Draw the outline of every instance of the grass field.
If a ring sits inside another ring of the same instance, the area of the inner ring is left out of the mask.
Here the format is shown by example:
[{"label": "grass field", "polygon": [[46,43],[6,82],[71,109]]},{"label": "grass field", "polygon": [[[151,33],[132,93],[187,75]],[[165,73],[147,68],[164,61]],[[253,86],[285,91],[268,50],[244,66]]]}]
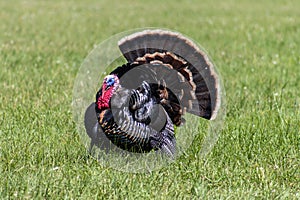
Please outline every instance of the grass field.
[{"label": "grass field", "polygon": [[[199,1],[120,1],[111,0],[97,1],[1,1],[0,2],[0,89],[0,198],[29,199],[36,198],[85,199],[175,199],[300,199],[300,53],[300,1],[277,0],[255,1],[213,1],[209,0]],[[213,60],[223,78],[227,99],[227,114],[224,127],[214,148],[205,158],[201,158],[198,153],[202,138],[197,136],[190,149],[174,163],[162,169],[144,174],[126,173],[102,166],[89,156],[81,142],[72,117],[72,98],[73,84],[81,63],[94,46],[114,34],[134,28],[142,27],[161,27],[176,30],[192,38],[203,46]]]}]

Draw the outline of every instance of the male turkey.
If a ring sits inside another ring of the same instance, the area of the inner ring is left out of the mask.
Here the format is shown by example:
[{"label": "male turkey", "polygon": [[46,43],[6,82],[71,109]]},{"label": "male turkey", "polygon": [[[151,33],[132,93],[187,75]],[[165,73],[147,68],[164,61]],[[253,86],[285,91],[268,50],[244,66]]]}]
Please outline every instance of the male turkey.
[{"label": "male turkey", "polygon": [[[92,130],[89,121],[88,115],[85,116],[85,123],[87,131],[92,139],[92,144],[98,144],[108,139],[111,143],[122,149],[132,152],[146,152],[159,150],[173,158],[176,154],[176,143],[174,131],[174,126],[179,126],[183,124],[184,120],[182,116],[187,112],[209,120],[215,119],[220,105],[220,91],[219,80],[212,64],[204,52],[202,51],[190,40],[177,33],[161,30],[148,30],[136,33],[120,40],[118,44],[123,55],[126,59],[127,63],[118,67],[105,77],[99,90],[96,95],[96,101],[88,110],[94,106],[98,123],[98,131]],[[106,137],[103,137],[103,132]]]}]

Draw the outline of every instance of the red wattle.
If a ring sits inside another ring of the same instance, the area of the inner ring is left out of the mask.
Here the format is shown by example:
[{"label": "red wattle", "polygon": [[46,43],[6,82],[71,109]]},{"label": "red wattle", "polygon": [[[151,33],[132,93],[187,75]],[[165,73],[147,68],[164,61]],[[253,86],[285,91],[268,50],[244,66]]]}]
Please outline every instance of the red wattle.
[{"label": "red wattle", "polygon": [[[97,103],[98,109],[103,110],[109,108],[109,102],[112,95],[113,89],[112,87],[110,88],[107,90],[106,90],[102,88],[102,95],[98,98]],[[106,87],[103,84],[104,88]]]}]

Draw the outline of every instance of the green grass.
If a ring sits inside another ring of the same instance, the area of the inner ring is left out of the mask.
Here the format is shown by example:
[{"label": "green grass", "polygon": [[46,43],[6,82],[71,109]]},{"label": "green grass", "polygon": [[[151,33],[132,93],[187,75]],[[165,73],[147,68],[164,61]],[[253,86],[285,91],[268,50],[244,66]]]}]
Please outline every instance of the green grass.
[{"label": "green grass", "polygon": [[[0,89],[0,198],[26,199],[39,198],[93,199],[97,197],[101,199],[217,199],[300,199],[300,193],[300,59],[300,26],[299,1],[272,0],[260,1],[172,1],[114,1],[0,1],[0,17]],[[224,128],[214,148],[205,158],[201,158],[198,153],[203,138],[197,137],[188,151],[174,163],[162,169],[144,174],[123,173],[98,164],[94,159],[90,158],[81,142],[72,117],[72,91],[77,72],[84,59],[96,44],[117,33],[138,27],[161,27],[176,30],[192,38],[205,48],[216,65],[223,78],[227,96],[227,114]]]}]

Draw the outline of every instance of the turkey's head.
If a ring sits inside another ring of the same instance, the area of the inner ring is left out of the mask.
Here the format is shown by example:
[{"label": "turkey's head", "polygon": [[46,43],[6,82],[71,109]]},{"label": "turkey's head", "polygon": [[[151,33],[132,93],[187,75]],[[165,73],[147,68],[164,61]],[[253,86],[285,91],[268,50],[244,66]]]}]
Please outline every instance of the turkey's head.
[{"label": "turkey's head", "polygon": [[115,75],[108,75],[104,78],[102,86],[102,94],[98,97],[97,101],[97,105],[98,109],[103,110],[107,108],[109,108],[109,103],[111,98],[116,90],[119,86],[119,78]]}]

